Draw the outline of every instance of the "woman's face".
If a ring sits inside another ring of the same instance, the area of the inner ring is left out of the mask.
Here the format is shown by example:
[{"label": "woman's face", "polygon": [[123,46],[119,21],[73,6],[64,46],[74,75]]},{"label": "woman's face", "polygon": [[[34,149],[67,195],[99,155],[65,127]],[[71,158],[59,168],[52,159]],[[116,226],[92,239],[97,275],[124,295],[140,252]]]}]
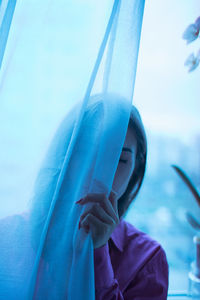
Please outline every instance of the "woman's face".
[{"label": "woman's face", "polygon": [[117,193],[117,199],[118,199],[122,196],[126,189],[135,166],[136,152],[136,148],[137,144],[135,136],[132,129],[128,127],[128,128],[125,140],[120,158],[117,169],[115,175],[112,187],[112,190]]}]

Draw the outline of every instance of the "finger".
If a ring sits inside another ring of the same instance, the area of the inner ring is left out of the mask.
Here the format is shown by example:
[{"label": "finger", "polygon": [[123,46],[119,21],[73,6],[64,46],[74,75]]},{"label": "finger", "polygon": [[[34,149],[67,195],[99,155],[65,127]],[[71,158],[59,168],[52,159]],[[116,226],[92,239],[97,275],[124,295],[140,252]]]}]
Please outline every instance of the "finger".
[{"label": "finger", "polygon": [[82,225],[83,227],[88,226],[93,224],[93,226],[94,224],[96,228],[102,228],[102,225],[106,227],[106,224],[105,224],[100,220],[93,215],[92,213],[88,213],[87,217],[86,215],[82,222]]},{"label": "finger", "polygon": [[106,228],[108,228],[107,224],[104,223],[95,217],[93,214],[89,213],[84,219],[82,222],[82,227],[87,230],[87,229],[91,230],[92,234],[92,235],[96,236],[99,229],[101,232],[105,232],[102,234],[106,234],[108,229]]},{"label": "finger", "polygon": [[93,206],[89,208],[81,215],[80,220],[80,227],[82,221],[85,217],[87,215],[90,213],[91,213],[100,220],[105,223],[109,225],[112,224],[116,224],[115,220],[109,215],[107,213],[100,205],[99,203],[95,203]]},{"label": "finger", "polygon": [[[98,219],[90,213],[85,217],[85,218],[83,221],[83,226],[87,233],[90,231],[92,237],[94,248],[102,247],[101,246],[106,244],[110,237],[115,227],[115,225],[109,226]],[[87,229],[88,227],[88,231]]]},{"label": "finger", "polygon": [[90,194],[89,194],[85,197],[76,202],[76,203],[85,204],[91,202],[95,203],[99,203],[107,213],[109,215],[113,218],[116,223],[118,223],[119,222],[118,211],[116,208],[115,210],[112,204],[108,199],[105,194],[98,194],[92,193]]},{"label": "finger", "polygon": [[109,197],[109,199],[118,217],[118,206],[117,193],[113,190],[111,190]]}]

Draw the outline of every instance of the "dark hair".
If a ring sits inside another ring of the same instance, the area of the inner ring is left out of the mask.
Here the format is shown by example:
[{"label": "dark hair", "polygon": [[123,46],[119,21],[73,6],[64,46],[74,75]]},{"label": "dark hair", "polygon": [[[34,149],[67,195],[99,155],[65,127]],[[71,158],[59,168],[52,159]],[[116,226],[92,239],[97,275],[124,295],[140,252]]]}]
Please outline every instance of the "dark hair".
[{"label": "dark hair", "polygon": [[119,198],[118,203],[118,208],[119,218],[121,218],[127,212],[128,208],[133,201],[136,197],[139,191],[142,184],[145,172],[146,167],[147,147],[147,141],[145,132],[141,118],[139,113],[135,106],[132,106],[128,127],[132,130],[136,138],[137,143],[136,156],[136,160],[135,167],[132,174],[126,189],[123,195]]}]

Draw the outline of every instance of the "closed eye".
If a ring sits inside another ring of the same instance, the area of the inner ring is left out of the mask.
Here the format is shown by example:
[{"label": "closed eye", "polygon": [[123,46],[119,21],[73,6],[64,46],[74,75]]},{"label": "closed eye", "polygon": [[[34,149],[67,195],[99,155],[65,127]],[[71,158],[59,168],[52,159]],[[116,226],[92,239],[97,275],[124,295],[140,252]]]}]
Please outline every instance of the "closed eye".
[{"label": "closed eye", "polygon": [[126,163],[128,161],[126,160],[120,159],[119,162]]}]

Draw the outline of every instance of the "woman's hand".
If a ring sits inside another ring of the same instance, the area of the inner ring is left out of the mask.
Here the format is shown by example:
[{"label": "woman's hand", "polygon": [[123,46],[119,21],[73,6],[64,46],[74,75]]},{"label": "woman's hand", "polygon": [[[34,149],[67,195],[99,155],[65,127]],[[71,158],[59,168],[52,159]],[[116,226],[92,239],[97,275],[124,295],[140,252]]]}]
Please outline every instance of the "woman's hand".
[{"label": "woman's hand", "polygon": [[94,204],[88,208],[80,217],[79,228],[83,227],[87,233],[91,231],[93,242],[94,248],[99,248],[106,244],[115,228],[119,223],[119,219],[118,212],[116,195],[112,190],[108,198],[103,194],[89,194],[85,197],[76,202],[81,205],[88,203]]}]

